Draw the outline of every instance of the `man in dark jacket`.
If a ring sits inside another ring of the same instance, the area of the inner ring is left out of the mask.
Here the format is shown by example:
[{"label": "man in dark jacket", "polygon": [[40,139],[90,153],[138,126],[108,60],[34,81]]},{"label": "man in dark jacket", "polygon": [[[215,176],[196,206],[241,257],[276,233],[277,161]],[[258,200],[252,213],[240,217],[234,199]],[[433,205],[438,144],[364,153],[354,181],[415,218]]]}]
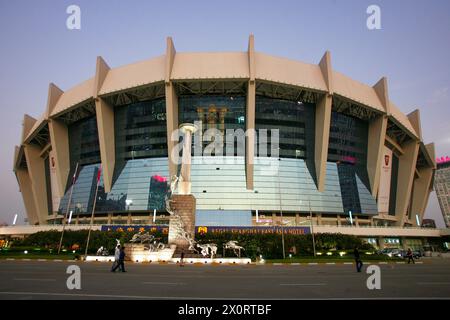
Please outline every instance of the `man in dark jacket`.
[{"label": "man in dark jacket", "polygon": [[362,260],[361,260],[359,251],[357,247],[355,247],[354,252],[354,257],[356,265],[357,271],[357,272],[361,272],[361,271],[363,264]]}]

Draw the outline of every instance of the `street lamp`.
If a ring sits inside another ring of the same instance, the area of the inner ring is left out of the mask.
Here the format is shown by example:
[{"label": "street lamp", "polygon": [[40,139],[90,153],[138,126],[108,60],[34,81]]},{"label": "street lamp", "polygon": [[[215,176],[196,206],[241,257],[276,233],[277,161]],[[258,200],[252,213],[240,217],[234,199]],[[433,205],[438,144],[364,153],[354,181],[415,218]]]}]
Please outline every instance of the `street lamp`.
[{"label": "street lamp", "polygon": [[313,226],[312,217],[312,212],[311,208],[310,197],[308,196],[309,209],[310,217],[310,227],[312,238],[313,245],[313,249],[314,257],[316,257],[316,251],[315,242]]},{"label": "street lamp", "polygon": [[[285,253],[285,247],[284,236],[283,219],[282,201],[281,198],[281,187],[280,176],[278,173],[279,196],[280,207],[281,225],[282,239],[282,243],[283,259],[285,259],[286,258]],[[279,161],[282,161],[280,160],[282,159],[278,158]]]},{"label": "street lamp", "polygon": [[[312,211],[311,206],[310,195],[308,195],[309,214],[310,222],[310,229],[312,237],[313,247],[313,252],[315,258],[316,256],[316,252],[315,241],[313,225],[312,216]],[[305,179],[307,175],[306,163],[304,163],[304,169]]]}]

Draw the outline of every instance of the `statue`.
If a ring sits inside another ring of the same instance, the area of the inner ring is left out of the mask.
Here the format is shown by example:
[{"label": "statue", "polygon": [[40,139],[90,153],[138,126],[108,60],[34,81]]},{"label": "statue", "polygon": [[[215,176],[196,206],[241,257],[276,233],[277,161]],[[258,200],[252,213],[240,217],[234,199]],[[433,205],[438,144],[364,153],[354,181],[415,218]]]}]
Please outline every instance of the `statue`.
[{"label": "statue", "polygon": [[130,242],[135,243],[139,243],[143,244],[147,243],[151,243],[155,238],[154,236],[149,234],[149,232],[143,233],[144,232],[141,232],[134,234]]},{"label": "statue", "polygon": [[237,245],[237,241],[235,241],[231,240],[224,244],[224,250],[228,249],[232,249],[235,255],[237,255],[240,259],[241,255],[241,250],[246,250],[241,246]]},{"label": "statue", "polygon": [[209,255],[212,259],[217,253],[217,245],[215,244],[197,244],[197,248],[198,246],[201,250],[201,254],[205,257]]},{"label": "statue", "polygon": [[96,255],[99,256],[108,256],[108,250],[102,246],[97,250],[97,251]]}]

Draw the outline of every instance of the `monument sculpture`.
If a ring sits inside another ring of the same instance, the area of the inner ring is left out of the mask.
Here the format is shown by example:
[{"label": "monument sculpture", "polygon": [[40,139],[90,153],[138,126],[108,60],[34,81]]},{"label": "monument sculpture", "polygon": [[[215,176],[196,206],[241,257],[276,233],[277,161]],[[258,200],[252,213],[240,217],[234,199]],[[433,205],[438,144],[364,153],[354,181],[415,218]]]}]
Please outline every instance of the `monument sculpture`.
[{"label": "monument sculpture", "polygon": [[197,252],[195,247],[196,243],[194,239],[195,221],[195,198],[191,193],[191,182],[190,178],[191,164],[191,154],[192,134],[198,129],[195,125],[188,123],[180,124],[180,131],[184,134],[181,166],[179,176],[171,176],[170,191],[166,197],[166,210],[170,213],[169,232],[169,244],[174,244],[180,249],[187,249],[191,251]]},{"label": "monument sculpture", "polygon": [[241,256],[241,250],[246,250],[241,246],[239,246],[237,241],[230,240],[224,244],[224,254],[226,249],[232,249],[235,254],[240,258]]}]

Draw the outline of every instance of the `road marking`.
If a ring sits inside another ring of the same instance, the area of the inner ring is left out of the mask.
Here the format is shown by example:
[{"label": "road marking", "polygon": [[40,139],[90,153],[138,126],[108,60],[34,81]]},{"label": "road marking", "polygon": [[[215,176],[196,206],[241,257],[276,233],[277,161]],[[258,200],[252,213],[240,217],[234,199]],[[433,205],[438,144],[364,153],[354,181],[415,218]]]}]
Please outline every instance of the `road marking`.
[{"label": "road marking", "polygon": [[47,259],[39,259],[36,261],[47,261]]},{"label": "road marking", "polygon": [[22,261],[31,261],[31,259],[22,259]]},{"label": "road marking", "polygon": [[45,279],[39,278],[41,279],[24,278],[16,278],[12,280],[17,281],[56,281],[56,279]]},{"label": "road marking", "polygon": [[417,284],[422,285],[450,285],[450,282],[417,282]]},{"label": "road marking", "polygon": [[302,265],[299,263],[291,263],[291,265]]},{"label": "road marking", "polygon": [[165,282],[144,282],[141,284],[157,285],[184,285],[187,283],[181,283]]},{"label": "road marking", "polygon": [[[63,293],[30,292],[0,292],[0,294],[7,295],[27,295],[54,296],[89,297],[115,298],[138,299],[157,299],[164,300],[168,299],[181,300],[250,300],[257,300],[257,298],[252,298],[244,297],[246,298],[226,297],[199,297],[187,296],[183,297],[173,296],[143,296],[121,295],[93,294],[85,294]],[[450,300],[450,297],[381,297],[377,298],[369,297],[352,297],[346,298],[329,298],[329,300],[400,300]],[[299,300],[296,298],[275,298],[269,300]],[[316,298],[305,298],[301,300],[316,300]]]},{"label": "road marking", "polygon": [[353,263],[351,262],[345,262],[342,264],[347,265],[353,265]]},{"label": "road marking", "polygon": [[327,284],[324,283],[299,283],[295,284],[297,283],[293,283],[291,284],[280,284],[280,286],[323,286]]},{"label": "road marking", "polygon": [[377,264],[383,264],[384,265],[389,263],[386,262],[380,262]]},{"label": "road marking", "polygon": [[308,265],[317,265],[319,263],[308,263]]},{"label": "road marking", "polygon": [[335,262],[328,262],[330,263],[325,263],[328,265],[335,265]]},{"label": "road marking", "polygon": [[52,261],[58,262],[62,262],[63,261],[59,259],[56,259]]},{"label": "road marking", "polygon": [[273,265],[283,265],[283,263],[273,263]]},{"label": "road marking", "polygon": [[12,258],[8,258],[5,260],[10,261],[14,261],[16,259]]},{"label": "road marking", "polygon": [[398,262],[397,260],[396,264],[405,264],[405,262]]}]

